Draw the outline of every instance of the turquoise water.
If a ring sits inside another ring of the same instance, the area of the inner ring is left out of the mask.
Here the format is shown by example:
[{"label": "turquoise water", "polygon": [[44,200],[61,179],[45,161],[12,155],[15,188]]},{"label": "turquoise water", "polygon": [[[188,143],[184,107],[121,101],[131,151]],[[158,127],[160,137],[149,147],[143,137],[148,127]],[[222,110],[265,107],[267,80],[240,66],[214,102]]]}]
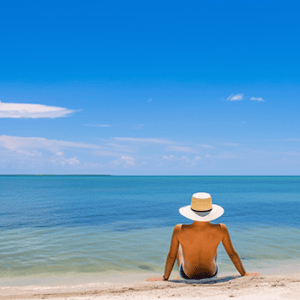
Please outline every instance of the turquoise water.
[{"label": "turquoise water", "polygon": [[[177,212],[180,207],[189,204],[193,193],[201,191],[209,192],[212,196],[213,202],[220,205],[225,209],[225,213],[218,221],[226,224],[229,229],[233,243],[247,270],[274,269],[281,265],[294,265],[300,261],[299,247],[300,221],[300,177],[213,177],[128,177],[106,176],[0,176],[0,198],[1,204],[0,233],[0,278],[24,276],[39,276],[98,273],[100,274],[162,272],[168,250],[173,227],[176,223],[191,223]],[[220,244],[218,259],[220,272],[234,272],[234,267]]]}]

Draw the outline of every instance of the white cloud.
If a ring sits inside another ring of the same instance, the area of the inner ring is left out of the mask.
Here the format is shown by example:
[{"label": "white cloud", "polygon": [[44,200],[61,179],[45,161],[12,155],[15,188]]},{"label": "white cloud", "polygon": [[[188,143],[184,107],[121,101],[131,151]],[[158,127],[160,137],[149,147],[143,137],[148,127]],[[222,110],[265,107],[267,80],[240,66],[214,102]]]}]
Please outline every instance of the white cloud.
[{"label": "white cloud", "polygon": [[127,156],[122,156],[121,159],[121,161],[125,163],[127,165],[134,166],[135,164],[135,159],[131,157]]},{"label": "white cloud", "polygon": [[196,155],[195,160],[200,160],[202,158],[198,156],[197,157]]},{"label": "white cloud", "polygon": [[155,143],[162,144],[172,144],[175,142],[164,139],[150,138],[140,138],[122,137],[114,137],[113,139],[121,141],[139,142]]},{"label": "white cloud", "polygon": [[114,168],[120,166],[124,168],[127,168],[135,166],[136,163],[134,158],[129,156],[121,156],[121,158],[110,162],[108,165],[109,166]]},{"label": "white cloud", "polygon": [[147,102],[152,102],[152,101],[151,97],[148,101],[147,99]]},{"label": "white cloud", "polygon": [[71,166],[74,165],[76,165],[80,163],[78,159],[77,160],[77,156],[75,156],[75,157],[67,159],[66,158],[63,162],[63,165],[67,164]]},{"label": "white cloud", "polygon": [[191,153],[195,152],[194,150],[189,147],[173,146],[169,146],[165,149],[168,151],[172,151],[181,152]]},{"label": "white cloud", "polygon": [[240,94],[236,94],[236,95],[233,94],[229,96],[226,100],[231,101],[243,100],[243,95],[245,94],[241,93]]},{"label": "white cloud", "polygon": [[53,118],[64,117],[69,114],[75,112],[75,110],[70,110],[65,108],[53,106],[42,105],[38,104],[4,103],[0,102],[0,118]]},{"label": "white cloud", "polygon": [[80,163],[80,162],[77,158],[77,156],[70,158],[66,158],[64,154],[62,153],[58,153],[50,158],[50,162],[55,165],[68,166],[72,166],[79,165]]},{"label": "white cloud", "polygon": [[259,97],[251,97],[250,100],[257,101],[259,101],[264,102],[265,100],[263,98]]}]

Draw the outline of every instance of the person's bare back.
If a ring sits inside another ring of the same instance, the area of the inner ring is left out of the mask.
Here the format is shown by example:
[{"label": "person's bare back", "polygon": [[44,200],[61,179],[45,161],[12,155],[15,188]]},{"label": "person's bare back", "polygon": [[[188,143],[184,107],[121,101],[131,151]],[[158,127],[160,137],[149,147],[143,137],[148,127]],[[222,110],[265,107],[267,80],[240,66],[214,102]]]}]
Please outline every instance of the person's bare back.
[{"label": "person's bare back", "polygon": [[176,258],[177,260],[181,277],[185,279],[196,279],[209,278],[215,276],[218,270],[216,263],[218,246],[221,242],[230,258],[238,271],[242,276],[253,275],[259,275],[256,273],[246,273],[241,261],[231,242],[227,227],[223,224],[211,224],[209,221],[217,218],[223,214],[224,210],[220,207],[212,204],[210,195],[206,193],[195,193],[192,199],[192,205],[181,208],[179,213],[188,218],[194,220],[193,224],[187,225],[178,224],[174,228],[171,241],[170,250],[167,256],[164,275],[161,277],[148,278],[149,281],[164,280],[168,280],[172,271]]},{"label": "person's bare back", "polygon": [[182,248],[182,254],[180,247],[177,259],[179,266],[182,265],[183,268],[186,275],[191,278],[199,276],[199,274],[206,275],[209,277],[214,275],[217,270],[216,262],[217,252],[217,248],[223,237],[223,234],[221,225],[214,225],[207,222],[195,222],[190,225],[178,225],[174,228],[176,232],[178,229],[177,238]]}]

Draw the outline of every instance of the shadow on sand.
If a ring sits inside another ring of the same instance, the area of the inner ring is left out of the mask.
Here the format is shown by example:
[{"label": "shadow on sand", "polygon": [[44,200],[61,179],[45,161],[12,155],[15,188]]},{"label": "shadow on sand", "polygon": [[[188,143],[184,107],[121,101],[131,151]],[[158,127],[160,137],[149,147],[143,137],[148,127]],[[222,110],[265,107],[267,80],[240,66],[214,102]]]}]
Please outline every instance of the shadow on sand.
[{"label": "shadow on sand", "polygon": [[169,280],[169,282],[178,283],[195,284],[214,284],[218,283],[227,282],[235,279],[241,277],[239,276],[226,276],[222,277],[219,277],[203,279],[198,280],[188,279],[181,279]]}]

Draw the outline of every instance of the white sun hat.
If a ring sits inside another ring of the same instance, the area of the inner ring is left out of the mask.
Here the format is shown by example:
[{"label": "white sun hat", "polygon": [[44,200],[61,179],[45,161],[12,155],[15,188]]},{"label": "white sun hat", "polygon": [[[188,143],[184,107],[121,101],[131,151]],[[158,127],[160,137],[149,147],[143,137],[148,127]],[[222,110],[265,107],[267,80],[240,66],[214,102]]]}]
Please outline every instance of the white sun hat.
[{"label": "white sun hat", "polygon": [[220,206],[215,204],[212,204],[212,200],[211,195],[207,193],[201,192],[202,193],[197,193],[193,194],[192,198],[191,205],[186,206],[179,209],[180,214],[187,218],[192,220],[195,221],[203,221],[201,222],[211,221],[218,218],[224,213],[224,209]]}]

